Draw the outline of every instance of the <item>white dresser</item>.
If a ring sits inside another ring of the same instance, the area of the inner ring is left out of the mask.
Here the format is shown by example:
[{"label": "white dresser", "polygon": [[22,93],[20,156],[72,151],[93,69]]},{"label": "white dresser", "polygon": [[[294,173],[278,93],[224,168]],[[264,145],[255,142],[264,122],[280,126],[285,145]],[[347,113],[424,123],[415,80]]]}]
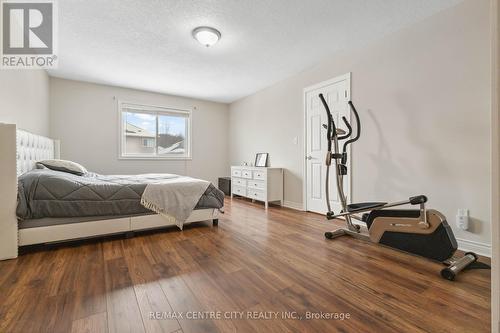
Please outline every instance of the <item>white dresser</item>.
[{"label": "white dresser", "polygon": [[281,206],[283,203],[283,168],[260,167],[240,166],[231,166],[231,198],[235,195],[241,196],[264,202],[267,210],[269,202],[280,202]]}]

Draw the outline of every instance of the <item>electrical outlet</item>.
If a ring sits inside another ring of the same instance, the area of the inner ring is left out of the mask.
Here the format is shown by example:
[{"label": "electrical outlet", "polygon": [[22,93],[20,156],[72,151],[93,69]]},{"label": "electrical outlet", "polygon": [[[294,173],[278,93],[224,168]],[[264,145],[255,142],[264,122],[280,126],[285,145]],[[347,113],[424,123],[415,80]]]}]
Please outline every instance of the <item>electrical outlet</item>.
[{"label": "electrical outlet", "polygon": [[464,230],[468,230],[469,228],[469,213],[468,209],[458,209],[458,211],[456,217],[456,224],[459,229]]}]

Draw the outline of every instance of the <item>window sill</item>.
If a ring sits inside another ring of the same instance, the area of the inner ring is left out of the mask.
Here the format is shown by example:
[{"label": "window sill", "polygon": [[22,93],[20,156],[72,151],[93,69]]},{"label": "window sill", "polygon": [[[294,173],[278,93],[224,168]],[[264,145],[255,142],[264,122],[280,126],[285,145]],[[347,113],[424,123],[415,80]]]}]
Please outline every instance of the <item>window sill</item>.
[{"label": "window sill", "polygon": [[182,157],[170,156],[162,157],[154,156],[150,157],[146,156],[120,156],[119,155],[118,160],[169,160],[173,161],[178,160],[182,160],[186,161],[187,160],[192,160],[192,157]]}]

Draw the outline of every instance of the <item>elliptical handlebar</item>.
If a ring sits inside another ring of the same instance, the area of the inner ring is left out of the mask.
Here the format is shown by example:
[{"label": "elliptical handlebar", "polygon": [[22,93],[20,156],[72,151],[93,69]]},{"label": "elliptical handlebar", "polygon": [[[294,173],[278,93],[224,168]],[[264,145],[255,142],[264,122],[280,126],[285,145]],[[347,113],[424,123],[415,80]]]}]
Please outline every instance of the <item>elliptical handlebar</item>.
[{"label": "elliptical handlebar", "polygon": [[345,116],[343,116],[342,119],[344,123],[348,130],[348,132],[347,133],[343,135],[338,137],[339,140],[343,140],[350,137],[352,134],[352,128],[350,124]]},{"label": "elliptical handlebar", "polygon": [[332,135],[336,136],[336,126],[331,113],[328,105],[322,93],[321,94],[320,92],[319,97],[326,111],[328,119],[327,130],[328,147],[328,151],[331,151],[332,141],[333,138]]},{"label": "elliptical handlebar", "polygon": [[359,115],[351,100],[347,102],[349,106],[354,115],[356,123],[356,134],[354,138],[348,139],[352,136],[353,130],[351,124],[347,121],[346,117],[341,117],[344,123],[348,130],[346,134],[339,136],[337,134],[335,121],[334,120],[328,105],[322,93],[320,93],[319,97],[324,107],[327,114],[328,121],[327,128],[328,151],[331,151],[332,145],[332,141],[336,137],[338,141],[339,140],[349,139],[343,144],[342,154],[345,156],[347,151],[347,146],[353,143],[359,139],[361,134],[361,125]]},{"label": "elliptical handlebar", "polygon": [[[359,116],[357,111],[352,101],[349,101],[348,104],[350,107],[355,117],[356,125],[356,136],[353,138],[346,141],[343,146],[343,154],[345,154],[347,150],[348,145],[353,143],[359,139],[361,134],[361,125]],[[349,134],[351,134],[351,130]]]}]

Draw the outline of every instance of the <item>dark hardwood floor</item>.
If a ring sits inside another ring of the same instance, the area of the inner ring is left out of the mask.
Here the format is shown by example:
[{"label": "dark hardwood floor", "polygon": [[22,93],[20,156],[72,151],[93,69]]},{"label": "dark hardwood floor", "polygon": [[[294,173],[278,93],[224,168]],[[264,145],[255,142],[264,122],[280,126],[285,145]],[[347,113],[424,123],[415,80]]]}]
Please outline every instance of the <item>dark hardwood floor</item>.
[{"label": "dark hardwood floor", "polygon": [[[89,242],[48,248],[29,252],[14,260],[0,262],[0,332],[300,332],[490,332],[490,272],[479,270],[465,272],[453,283],[439,277],[440,264],[346,237],[335,240],[325,240],[322,233],[335,227],[319,215],[275,207],[266,212],[261,205],[241,199],[226,200],[226,213],[222,216],[218,227],[212,227],[211,223],[198,223],[188,227],[183,232],[174,229],[125,238]],[[281,316],[305,316],[309,312],[318,314],[343,313],[348,319],[286,319]],[[222,316],[205,320],[186,318],[196,316]]]}]

